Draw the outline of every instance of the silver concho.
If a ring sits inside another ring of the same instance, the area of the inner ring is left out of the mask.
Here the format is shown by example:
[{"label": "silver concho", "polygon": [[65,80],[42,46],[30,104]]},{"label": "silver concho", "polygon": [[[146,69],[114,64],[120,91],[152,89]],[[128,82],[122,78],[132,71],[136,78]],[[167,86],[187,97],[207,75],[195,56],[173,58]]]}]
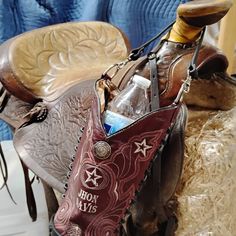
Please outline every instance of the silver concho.
[{"label": "silver concho", "polygon": [[94,153],[97,158],[102,160],[106,159],[110,156],[111,152],[111,147],[107,142],[103,141],[98,141],[98,142],[94,144]]}]

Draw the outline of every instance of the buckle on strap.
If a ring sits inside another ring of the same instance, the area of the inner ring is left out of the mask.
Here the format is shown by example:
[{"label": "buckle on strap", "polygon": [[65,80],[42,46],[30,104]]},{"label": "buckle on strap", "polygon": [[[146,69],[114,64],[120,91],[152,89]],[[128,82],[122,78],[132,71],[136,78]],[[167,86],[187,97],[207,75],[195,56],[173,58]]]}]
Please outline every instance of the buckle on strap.
[{"label": "buckle on strap", "polygon": [[102,74],[102,78],[104,78],[108,73],[110,71],[114,68],[115,70],[112,75],[108,76],[112,79],[117,73],[120,69],[124,67],[127,63],[131,61],[130,56],[125,59],[125,60],[118,63],[113,64],[106,69]]},{"label": "buckle on strap", "polygon": [[184,81],[183,79],[183,82],[177,95],[173,103],[174,104],[178,104],[182,99],[184,93],[189,93],[190,89],[191,82],[193,78],[191,74],[190,75],[190,71],[189,69],[187,73],[187,77]]}]

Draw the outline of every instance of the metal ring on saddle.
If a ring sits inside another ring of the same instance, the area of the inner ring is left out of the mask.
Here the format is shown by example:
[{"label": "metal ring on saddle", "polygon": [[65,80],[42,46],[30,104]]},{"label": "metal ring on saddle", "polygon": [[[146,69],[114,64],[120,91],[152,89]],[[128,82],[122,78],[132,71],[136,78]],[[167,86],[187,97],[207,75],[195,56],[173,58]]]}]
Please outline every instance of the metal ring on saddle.
[{"label": "metal ring on saddle", "polygon": [[32,122],[40,122],[46,119],[48,113],[48,109],[45,103],[41,102],[38,102],[23,118],[23,119],[29,117],[29,120]]},{"label": "metal ring on saddle", "polygon": [[110,66],[103,72],[102,77],[105,77],[108,73],[110,71],[114,68],[116,68],[112,75],[108,76],[111,78],[113,78],[121,68],[122,68],[131,60],[129,56],[125,59],[127,60],[121,61],[123,62],[116,63]]}]

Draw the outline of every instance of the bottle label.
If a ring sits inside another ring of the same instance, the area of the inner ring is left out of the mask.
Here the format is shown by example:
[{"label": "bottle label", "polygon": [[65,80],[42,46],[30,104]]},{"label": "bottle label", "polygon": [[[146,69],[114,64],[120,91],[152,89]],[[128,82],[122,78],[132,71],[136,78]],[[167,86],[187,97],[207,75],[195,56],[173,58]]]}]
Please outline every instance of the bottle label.
[{"label": "bottle label", "polygon": [[106,110],[104,118],[104,126],[106,131],[108,135],[110,135],[120,130],[125,127],[134,122],[135,121],[131,119],[117,113],[111,112],[113,111]]}]

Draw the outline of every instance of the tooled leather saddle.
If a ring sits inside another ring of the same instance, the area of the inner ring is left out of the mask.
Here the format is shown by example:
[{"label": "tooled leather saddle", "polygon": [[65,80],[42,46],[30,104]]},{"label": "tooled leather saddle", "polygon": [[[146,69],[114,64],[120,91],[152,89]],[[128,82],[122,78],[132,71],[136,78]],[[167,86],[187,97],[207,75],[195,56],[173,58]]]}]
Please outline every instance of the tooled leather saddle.
[{"label": "tooled leather saddle", "polygon": [[[99,73],[91,75],[80,81],[70,81],[57,87],[57,81],[53,84],[42,83],[45,87],[45,91],[50,91],[50,88],[61,92],[47,95],[38,93],[35,89],[31,89],[29,84],[27,89],[24,82],[15,82],[19,79],[11,73],[12,69],[5,66],[10,63],[4,63],[2,67],[2,82],[8,91],[26,102],[24,108],[28,112],[32,106],[27,103],[34,104],[39,101],[44,103],[37,103],[30,113],[25,116],[23,122],[18,123],[21,127],[15,134],[14,140],[17,151],[24,162],[38,175],[52,186],[61,192],[64,192],[64,184],[66,181],[66,175],[70,161],[69,157],[73,157],[73,152],[71,147],[75,147],[82,133],[81,127],[85,125],[86,116],[91,104],[91,97],[93,96],[92,85],[97,76],[104,68],[99,68]],[[193,55],[196,48],[195,42],[186,44],[173,42],[167,40],[163,40],[161,46],[153,50],[158,60],[154,61],[160,69],[158,71],[160,79],[159,87],[161,92],[161,106],[165,106],[172,102],[180,88],[182,78],[184,78],[190,59]],[[203,46],[199,53],[197,64],[197,68],[199,72],[199,76],[204,76],[205,72],[216,73],[225,73],[227,66],[227,61],[223,54],[217,52],[217,50],[208,46]],[[127,82],[127,78],[137,70],[141,71],[141,74],[146,75],[148,70],[146,66],[147,62],[151,63],[149,57],[143,57],[134,63],[128,64],[121,69],[113,79],[114,83],[122,89]],[[174,181],[170,181],[174,176],[164,177],[166,184],[172,185],[172,189],[168,193],[163,193],[163,196],[172,196],[174,187],[178,181],[181,170],[181,161],[176,161],[175,171],[177,177]],[[220,66],[211,70],[208,69],[211,64],[218,65]],[[166,168],[164,163],[164,169],[172,166],[166,160]],[[10,51],[8,47],[2,46],[2,50]],[[163,191],[168,191],[169,187],[163,186]],[[53,77],[47,81],[47,76],[44,82],[53,81]],[[227,12],[224,8],[224,11],[220,11],[221,15]],[[7,81],[15,81],[13,84]],[[57,148],[63,145],[63,148]],[[46,147],[48,152],[45,153]],[[74,76],[74,72],[70,73]],[[106,67],[109,64],[105,63]],[[136,226],[139,225],[136,221]],[[18,102],[15,98],[13,99]]]},{"label": "tooled leather saddle", "polygon": [[[119,30],[108,24],[99,22],[89,22],[85,23],[69,23],[42,28],[22,35],[7,41],[0,48],[1,65],[0,65],[1,81],[7,91],[2,94],[2,110],[0,117],[16,129],[24,124],[24,128],[18,130],[15,134],[15,147],[20,150],[20,156],[29,167],[39,176],[60,192],[64,191],[63,187],[73,151],[70,147],[74,147],[77,142],[76,132],[81,135],[80,126],[84,126],[88,108],[90,107],[93,81],[99,77],[103,71],[113,63],[125,60],[128,54],[129,48],[128,41]],[[196,46],[195,40],[191,43],[181,43],[163,40],[161,47],[153,50],[157,55],[158,75],[160,83],[161,98],[167,102],[172,100],[178,90]],[[228,65],[226,57],[217,49],[208,45],[202,45],[197,61],[198,76],[202,79],[211,77],[217,79],[229,77],[225,72]],[[134,71],[139,70],[141,75],[148,76],[149,72],[146,66],[148,60],[146,56],[129,63],[120,70],[113,79],[113,83],[122,89]],[[191,93],[192,98],[188,99],[188,103],[197,105],[196,98],[198,94]],[[203,106],[221,106],[220,102],[215,102],[211,105],[208,100],[207,104],[199,104]],[[189,4],[179,5],[179,11],[184,12],[183,8],[190,9]],[[101,61],[98,66],[92,63],[98,54]],[[203,21],[204,25],[212,22],[212,18]],[[222,2],[225,12],[229,5]],[[74,45],[73,50],[67,51],[70,45]],[[215,15],[222,17],[222,10]],[[68,41],[64,40],[63,35],[68,35]],[[226,83],[235,83],[230,78]],[[109,32],[109,40],[104,41]],[[215,96],[213,92],[208,97]],[[223,96],[229,96],[226,91]],[[208,8],[212,9],[213,2]],[[45,118],[44,122],[37,122]],[[21,61],[21,67],[17,66]],[[95,43],[90,45],[91,40]],[[63,45],[68,42],[68,46]],[[212,17],[218,20],[216,16]]]}]

